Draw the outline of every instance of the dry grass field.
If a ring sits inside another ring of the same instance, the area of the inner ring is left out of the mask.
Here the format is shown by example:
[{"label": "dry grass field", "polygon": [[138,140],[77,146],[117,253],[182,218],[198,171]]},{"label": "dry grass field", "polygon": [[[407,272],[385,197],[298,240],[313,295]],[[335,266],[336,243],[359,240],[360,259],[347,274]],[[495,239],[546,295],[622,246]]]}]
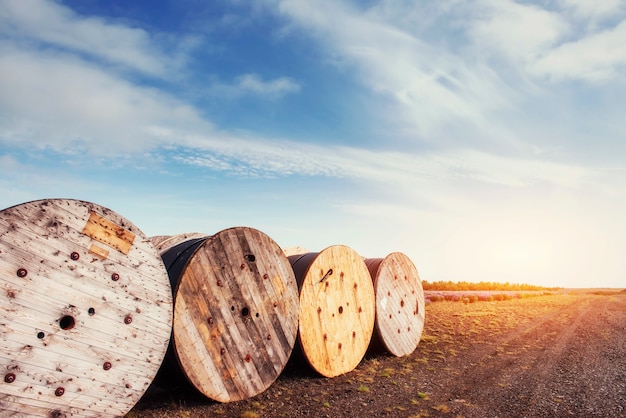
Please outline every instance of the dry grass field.
[{"label": "dry grass field", "polygon": [[381,354],[369,354],[354,371],[332,379],[316,376],[302,360],[292,360],[271,388],[254,398],[229,404],[219,404],[203,398],[185,385],[163,388],[154,386],[126,418],[183,417],[374,417],[537,417],[626,417],[626,293],[613,290],[593,290],[587,289],[533,297],[486,301],[438,301],[427,305],[425,329],[418,347],[410,356],[396,358]]}]

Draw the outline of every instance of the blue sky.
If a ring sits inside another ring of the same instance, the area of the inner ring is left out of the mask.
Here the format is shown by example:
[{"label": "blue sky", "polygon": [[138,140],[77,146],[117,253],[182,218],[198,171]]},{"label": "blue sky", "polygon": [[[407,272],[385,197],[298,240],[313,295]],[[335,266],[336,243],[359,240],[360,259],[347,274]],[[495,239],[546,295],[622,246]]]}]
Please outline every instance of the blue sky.
[{"label": "blue sky", "polygon": [[626,287],[626,123],[626,2],[621,0],[475,1],[224,0],[204,1],[0,0],[0,208],[44,198],[71,198],[91,201],[118,211],[150,236],[198,231],[210,234],[238,225],[259,228],[283,247],[300,246],[315,252],[334,244],[348,245],[366,257],[383,257],[394,250],[408,254],[425,280],[507,281],[570,287]]}]

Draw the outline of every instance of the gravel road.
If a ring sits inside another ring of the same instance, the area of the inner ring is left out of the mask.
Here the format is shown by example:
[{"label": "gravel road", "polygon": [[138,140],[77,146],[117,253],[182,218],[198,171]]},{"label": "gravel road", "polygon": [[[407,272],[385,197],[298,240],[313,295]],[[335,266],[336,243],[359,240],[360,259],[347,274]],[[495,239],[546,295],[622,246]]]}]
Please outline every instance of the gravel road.
[{"label": "gravel road", "polygon": [[219,404],[203,398],[184,386],[151,389],[145,398],[127,415],[131,418],[224,416],[229,417],[437,417],[609,417],[626,418],[626,292],[587,290],[495,302],[438,302],[427,305],[425,329],[420,344],[413,354],[400,358],[378,354],[368,355],[354,371],[332,379],[318,377],[301,361],[293,361],[269,389],[253,399],[227,404]]}]

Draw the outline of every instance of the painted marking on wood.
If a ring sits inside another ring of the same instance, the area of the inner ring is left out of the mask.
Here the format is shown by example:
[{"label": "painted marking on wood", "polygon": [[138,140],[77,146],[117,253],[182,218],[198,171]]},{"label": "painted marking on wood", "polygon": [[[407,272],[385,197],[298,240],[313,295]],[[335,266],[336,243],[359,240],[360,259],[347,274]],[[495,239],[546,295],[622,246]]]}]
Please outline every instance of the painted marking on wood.
[{"label": "painted marking on wood", "polygon": [[135,234],[114,223],[94,212],[91,212],[83,230],[82,233],[125,254],[128,254],[135,238]]},{"label": "painted marking on wood", "polygon": [[[158,370],[168,346],[172,321],[172,296],[168,278],[161,259],[148,239],[130,222],[109,209],[87,202],[61,199],[30,202],[0,211],[0,403],[1,415],[113,417],[125,415],[145,392]],[[117,238],[105,238],[107,230]],[[107,248],[94,244],[94,240],[106,244]]]}]

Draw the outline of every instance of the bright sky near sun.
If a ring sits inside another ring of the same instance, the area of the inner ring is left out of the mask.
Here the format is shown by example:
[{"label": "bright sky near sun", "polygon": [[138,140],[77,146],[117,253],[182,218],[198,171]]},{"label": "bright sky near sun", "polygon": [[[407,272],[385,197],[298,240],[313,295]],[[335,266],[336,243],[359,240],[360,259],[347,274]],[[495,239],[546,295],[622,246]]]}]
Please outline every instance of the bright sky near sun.
[{"label": "bright sky near sun", "polygon": [[412,259],[424,280],[504,281],[564,287],[626,287],[626,0],[557,0],[545,1],[477,0],[257,0],[0,0],[0,209],[33,200],[49,198],[76,198],[107,206],[133,222],[148,236],[200,231],[209,235],[229,227],[248,226],[264,231],[282,247],[300,246],[314,252],[341,243],[370,258],[401,250]]}]

